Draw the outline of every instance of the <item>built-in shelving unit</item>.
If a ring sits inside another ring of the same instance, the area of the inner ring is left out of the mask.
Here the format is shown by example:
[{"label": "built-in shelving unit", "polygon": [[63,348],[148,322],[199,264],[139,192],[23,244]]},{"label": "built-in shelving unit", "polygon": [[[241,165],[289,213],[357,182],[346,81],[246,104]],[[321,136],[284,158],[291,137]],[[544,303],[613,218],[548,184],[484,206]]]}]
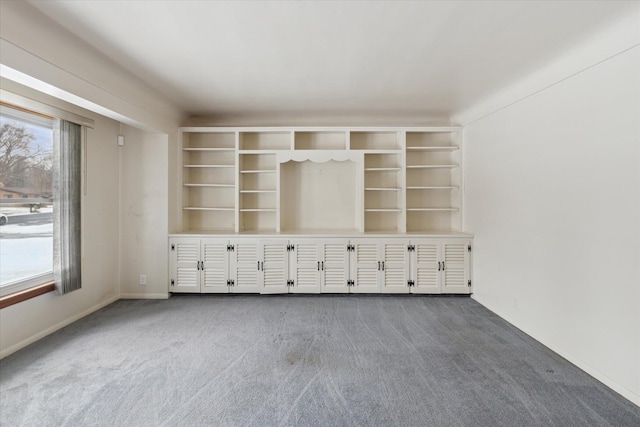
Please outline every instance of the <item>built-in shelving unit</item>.
[{"label": "built-in shelving unit", "polygon": [[461,142],[459,132],[437,131],[408,131],[406,135],[407,177],[406,183],[407,199],[406,209],[407,213],[407,231],[418,231],[441,230],[449,227],[460,230],[461,218],[460,214],[461,202],[460,188],[461,184],[461,158],[460,154]]},{"label": "built-in shelving unit", "polygon": [[181,132],[181,150],[182,168],[181,181],[182,219],[183,229],[216,230],[233,230],[235,213],[236,165],[235,155],[236,149],[236,132],[228,131],[226,132]]},{"label": "built-in shelving unit", "polygon": [[180,157],[182,172],[179,188],[182,204],[179,214],[181,232],[196,233],[319,233],[329,231],[341,233],[414,233],[440,231],[461,231],[462,162],[460,129],[451,127],[431,128],[305,128],[298,127],[242,128],[189,127],[180,129]]},{"label": "built-in shelving unit", "polygon": [[462,231],[462,142],[460,129],[451,127],[429,128],[317,128],[301,127],[239,128],[191,127],[180,129],[180,147],[179,218],[180,230],[170,236],[170,292],[209,293],[444,293],[467,294],[471,292],[471,235]]}]

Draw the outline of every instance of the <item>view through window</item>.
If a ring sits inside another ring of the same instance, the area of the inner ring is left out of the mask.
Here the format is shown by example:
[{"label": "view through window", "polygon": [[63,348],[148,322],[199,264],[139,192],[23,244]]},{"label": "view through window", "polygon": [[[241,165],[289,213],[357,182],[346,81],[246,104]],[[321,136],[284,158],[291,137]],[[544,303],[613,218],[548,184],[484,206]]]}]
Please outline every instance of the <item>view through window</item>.
[{"label": "view through window", "polygon": [[0,109],[0,291],[23,284],[36,285],[53,279],[53,119],[9,108],[3,105]]}]

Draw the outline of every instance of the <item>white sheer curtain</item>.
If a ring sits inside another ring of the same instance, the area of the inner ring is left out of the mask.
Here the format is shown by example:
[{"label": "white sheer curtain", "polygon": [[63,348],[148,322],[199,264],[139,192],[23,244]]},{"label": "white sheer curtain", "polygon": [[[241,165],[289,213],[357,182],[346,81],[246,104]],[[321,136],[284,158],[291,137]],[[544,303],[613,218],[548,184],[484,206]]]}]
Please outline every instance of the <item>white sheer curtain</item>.
[{"label": "white sheer curtain", "polygon": [[53,237],[54,277],[57,290],[63,294],[68,293],[81,288],[81,209],[82,151],[82,126],[63,120],[58,120],[54,129],[56,134],[54,138],[54,175],[53,179],[54,205],[54,228]]}]

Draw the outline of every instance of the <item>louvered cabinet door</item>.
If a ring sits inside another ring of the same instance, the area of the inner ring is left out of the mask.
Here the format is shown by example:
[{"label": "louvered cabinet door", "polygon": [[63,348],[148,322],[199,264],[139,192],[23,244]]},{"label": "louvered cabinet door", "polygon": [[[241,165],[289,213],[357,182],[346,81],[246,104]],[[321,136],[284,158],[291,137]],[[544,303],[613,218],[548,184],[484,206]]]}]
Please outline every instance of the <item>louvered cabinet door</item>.
[{"label": "louvered cabinet door", "polygon": [[201,289],[200,282],[200,270],[198,269],[200,258],[200,239],[194,238],[172,238],[170,241],[170,270],[172,284],[170,283],[169,291],[177,293],[185,292],[188,293],[200,293]]},{"label": "louvered cabinet door", "polygon": [[288,288],[287,284],[288,276],[288,261],[287,240],[261,240],[259,243],[259,255],[261,259],[261,270],[259,273],[260,292],[264,294],[288,293]]},{"label": "louvered cabinet door", "polygon": [[321,293],[349,293],[349,288],[346,281],[350,279],[349,274],[349,254],[348,250],[349,240],[337,240],[326,241],[321,244],[322,252],[322,258],[321,262],[324,262],[321,271]]},{"label": "louvered cabinet door", "polygon": [[381,245],[375,239],[363,239],[361,240],[352,240],[351,243],[354,247],[353,258],[351,262],[351,272],[350,279],[353,280],[353,284],[350,288],[351,293],[380,293],[381,254],[379,249]]},{"label": "louvered cabinet door", "polygon": [[437,294],[441,293],[441,271],[439,271],[441,255],[441,245],[439,240],[412,240],[409,244],[415,248],[412,252],[411,267],[411,279],[414,283],[410,290],[411,293],[430,294]]},{"label": "louvered cabinet door", "polygon": [[321,250],[322,246],[317,240],[313,239],[306,240],[298,239],[288,241],[292,248],[290,253],[289,276],[293,281],[293,285],[288,288],[291,293],[320,293],[321,265]]},{"label": "louvered cabinet door", "polygon": [[233,281],[233,286],[229,287],[231,293],[260,293],[260,283],[259,276],[261,272],[259,262],[261,258],[259,255],[259,244],[257,240],[236,240],[230,242],[231,247],[234,249],[230,251],[230,274],[229,278]]},{"label": "louvered cabinet door", "polygon": [[381,293],[409,293],[409,288],[408,284],[409,276],[409,270],[408,241],[403,239],[387,239],[382,244],[382,259],[381,274],[382,278],[381,285]]},{"label": "louvered cabinet door", "polygon": [[229,277],[229,267],[227,246],[229,241],[220,239],[201,239],[201,275],[202,279],[201,290],[202,293],[228,293],[229,289],[227,285],[227,281]]},{"label": "louvered cabinet door", "polygon": [[469,256],[468,247],[471,241],[463,240],[458,240],[452,239],[450,240],[443,240],[442,245],[442,249],[444,264],[442,293],[461,294],[466,294],[470,293],[470,288],[468,284],[469,276]]}]

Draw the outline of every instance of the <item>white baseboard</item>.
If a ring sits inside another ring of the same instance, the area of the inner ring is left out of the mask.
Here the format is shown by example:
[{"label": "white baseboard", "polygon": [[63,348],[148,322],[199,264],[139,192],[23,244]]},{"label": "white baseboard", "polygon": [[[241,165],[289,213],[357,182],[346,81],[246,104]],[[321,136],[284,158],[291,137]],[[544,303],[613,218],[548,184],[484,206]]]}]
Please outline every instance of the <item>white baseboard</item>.
[{"label": "white baseboard", "polygon": [[149,294],[141,293],[121,293],[120,295],[120,299],[168,299],[170,294],[166,293],[153,293]]},{"label": "white baseboard", "polygon": [[565,359],[611,389],[624,397],[636,405],[640,407],[640,395],[614,380],[599,370],[588,364],[579,358],[566,351],[561,347],[544,339],[529,331],[529,329],[518,322],[501,315],[489,305],[479,300],[472,294],[472,298],[480,304],[512,325]]},{"label": "white baseboard", "polygon": [[1,351],[0,352],[0,360],[27,346],[62,328],[96,311],[120,299],[120,295],[115,295],[88,309],[56,324],[28,338]]}]

